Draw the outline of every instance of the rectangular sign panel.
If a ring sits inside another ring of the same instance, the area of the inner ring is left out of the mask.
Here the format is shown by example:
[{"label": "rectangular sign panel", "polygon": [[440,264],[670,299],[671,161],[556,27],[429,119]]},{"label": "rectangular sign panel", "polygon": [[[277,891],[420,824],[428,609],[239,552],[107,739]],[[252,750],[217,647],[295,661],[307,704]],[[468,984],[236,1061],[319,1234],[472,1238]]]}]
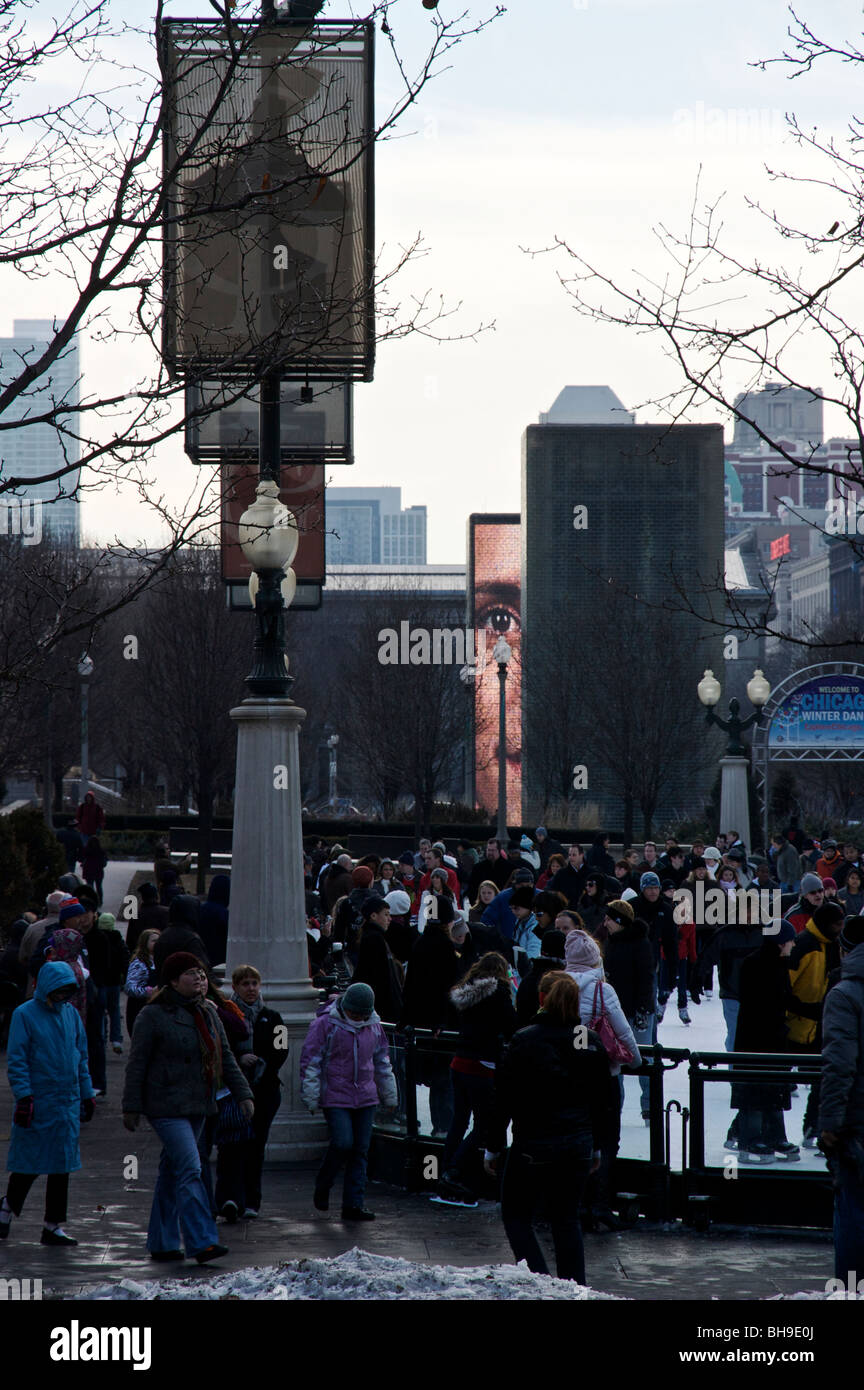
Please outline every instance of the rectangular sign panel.
[{"label": "rectangular sign panel", "polygon": [[374,361],[373,284],[374,269],[372,52],[375,27],[366,21],[264,27],[254,21],[219,23],[165,20],[159,27],[159,55],[164,84],[164,173],[168,197],[164,238],[164,311],[163,354],[170,370],[202,378],[252,374],[269,367],[294,380],[346,377],[371,381]]},{"label": "rectangular sign panel", "polygon": [[521,820],[521,522],[518,514],[475,514],[469,518],[468,596],[468,623],[476,631],[477,673],[475,680],[475,804],[485,807],[494,821],[498,796],[499,715],[499,676],[491,654],[499,636],[504,636],[513,650],[506,681],[507,821],[518,824]]},{"label": "rectangular sign panel", "polygon": [[[353,388],[350,383],[321,383],[309,388],[313,398],[308,402],[300,399],[306,388],[296,383],[283,383],[281,390],[280,424],[281,430],[281,460],[286,465],[312,463],[353,464],[352,413]],[[257,461],[259,434],[259,389],[255,387],[241,396],[239,387],[226,383],[208,382],[185,387],[186,410],[185,451],[196,464],[213,464]]]},{"label": "rectangular sign panel", "polygon": [[[298,549],[292,564],[298,583],[323,584],[325,576],[325,482],[323,465],[309,465],[297,467],[282,467],[279,499],[295,516],[300,534]],[[222,504],[222,577],[225,582],[248,581],[252,569],[237,540],[237,524],[244,510],[254,501],[259,470],[253,465],[228,465],[221,468]]]}]

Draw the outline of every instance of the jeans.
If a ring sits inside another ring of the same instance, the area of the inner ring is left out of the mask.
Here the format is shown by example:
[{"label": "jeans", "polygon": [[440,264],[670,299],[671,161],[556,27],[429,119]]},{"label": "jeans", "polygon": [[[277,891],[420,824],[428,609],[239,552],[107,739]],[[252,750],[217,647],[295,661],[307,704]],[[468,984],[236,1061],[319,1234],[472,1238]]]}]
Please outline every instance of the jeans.
[{"label": "jeans", "polygon": [[[487,1076],[474,1075],[451,1070],[454,1099],[454,1116],[443,1150],[443,1170],[445,1174],[450,1168],[459,1174],[472,1154],[485,1145],[486,1131],[494,1094],[494,1071],[490,1069]],[[471,1131],[465,1134],[473,1116]]]},{"label": "jeans", "polygon": [[780,1109],[743,1108],[738,1111],[738,1127],[737,1136],[741,1150],[751,1150],[754,1143],[766,1144],[775,1149],[787,1142],[785,1130],[784,1112]]},{"label": "jeans", "polygon": [[724,997],[721,1001],[724,1018],[727,1029],[727,1035],[725,1041],[725,1051],[733,1051],[740,1004],[740,1000]]},{"label": "jeans", "polygon": [[217,1176],[215,1194],[216,1207],[220,1211],[228,1200],[234,1201],[241,1213],[248,1209],[260,1211],[262,1197],[261,1190],[263,1165],[268,1134],[281,1102],[281,1090],[278,1085],[263,1091],[253,1087],[255,1109],[252,1138],[242,1142],[219,1145],[217,1151]]},{"label": "jeans", "polygon": [[853,1287],[864,1275],[864,1183],[855,1166],[844,1160],[835,1160],[831,1165],[835,1186],[833,1233],[835,1257],[834,1274],[846,1284],[851,1274]]},{"label": "jeans", "polygon": [[123,1035],[120,1008],[120,996],[121,990],[119,985],[99,987],[99,1006],[104,1011],[103,1024],[103,1042],[106,1021],[108,1025],[109,1037],[111,1044],[123,1044]]},{"label": "jeans", "polygon": [[[67,1212],[69,1173],[52,1173],[47,1176],[44,1215],[44,1223],[53,1225],[65,1223]],[[26,1197],[38,1175],[32,1174],[11,1173],[9,1179],[7,1194],[8,1204],[16,1216],[20,1216]]]},{"label": "jeans", "polygon": [[218,1244],[218,1236],[202,1178],[198,1142],[204,1123],[204,1116],[192,1117],[162,1118],[150,1117],[149,1121],[163,1145],[151,1210],[147,1241],[147,1249],[152,1252],[180,1249],[180,1230],[187,1255],[198,1253],[210,1245]]},{"label": "jeans", "polygon": [[94,1090],[105,1092],[107,1087],[105,1043],[103,1029],[103,1022],[105,1010],[105,1002],[100,988],[92,1000],[88,999],[86,1018],[86,1034],[88,1049],[88,1068]]},{"label": "jeans", "polygon": [[[636,1041],[640,1048],[644,1045],[652,1045],[656,1039],[656,1013],[651,1014],[647,1027],[636,1029],[632,1018],[628,1020]],[[640,1076],[639,1081],[641,1097],[641,1107],[643,1114],[647,1114],[649,1107],[650,1083],[648,1076]]]},{"label": "jeans", "polygon": [[352,1109],[343,1107],[325,1107],[323,1112],[330,1131],[330,1144],[316,1179],[316,1187],[329,1192],[342,1165],[346,1164],[342,1201],[343,1209],[362,1208],[365,1195],[367,1159],[375,1112],[378,1107],[374,1105]]},{"label": "jeans", "polygon": [[549,1271],[533,1227],[536,1206],[541,1196],[546,1203],[556,1257],[556,1277],[585,1284],[585,1268],[580,1213],[580,1202],[590,1168],[590,1159],[566,1155],[549,1162],[533,1162],[515,1145],[507,1155],[502,1182],[501,1207],[505,1231],[516,1261],[526,1260],[532,1272],[545,1274]]}]

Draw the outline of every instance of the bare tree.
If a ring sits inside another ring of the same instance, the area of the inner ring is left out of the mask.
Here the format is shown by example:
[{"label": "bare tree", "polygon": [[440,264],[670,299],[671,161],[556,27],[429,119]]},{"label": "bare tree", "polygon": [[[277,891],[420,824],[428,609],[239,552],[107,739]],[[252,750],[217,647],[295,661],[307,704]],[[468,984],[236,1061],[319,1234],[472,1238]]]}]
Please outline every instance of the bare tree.
[{"label": "bare tree", "polygon": [[[861,211],[864,206],[864,134],[859,117],[852,116],[844,141],[821,137],[817,130],[803,129],[794,115],[786,118],[795,147],[822,162],[821,170],[811,174],[765,168],[768,181],[810,190],[805,223],[791,222],[759,200],[747,204],[778,241],[774,263],[731,246],[723,224],[721,199],[706,199],[697,183],[687,227],[681,232],[662,225],[653,230],[666,259],[660,275],[636,271],[628,279],[590,262],[563,236],[545,250],[565,259],[558,276],[577,312],[594,322],[619,326],[655,338],[672,365],[675,383],[667,394],[649,403],[672,423],[692,418],[693,409],[709,405],[749,426],[777,458],[776,471],[791,469],[830,479],[837,496],[864,492],[864,343],[857,300],[864,260]],[[803,349],[823,364],[819,378],[832,384],[817,394],[845,418],[851,443],[842,461],[829,463],[816,444],[801,450],[768,433],[755,416],[745,394],[767,383],[817,392],[800,370]],[[784,639],[789,647],[825,655],[835,644],[805,625],[787,634],[769,613],[777,575],[763,577],[766,601],[762,614],[738,600],[720,571],[699,586],[671,572],[668,594],[661,604],[669,612],[686,612],[717,629]],[[759,62],[786,64],[792,78],[807,74],[816,63],[831,60],[864,67],[864,51],[854,44],[836,45],[822,39],[791,9],[790,46],[780,57]],[[843,647],[847,660],[864,642],[864,611],[852,615]],[[701,601],[705,591],[725,598],[725,613],[706,611]],[[861,556],[863,535],[847,535],[845,543]],[[802,253],[797,267],[788,268],[790,246]]]},{"label": "bare tree", "polygon": [[[326,168],[302,159],[293,171],[267,174],[276,114],[252,129],[239,115],[238,92],[258,27],[256,6],[212,1],[213,17],[200,24],[220,46],[220,67],[200,57],[202,79],[182,141],[160,168],[162,137],[176,120],[177,84],[160,76],[151,24],[137,29],[109,0],[73,0],[65,14],[30,28],[30,7],[10,0],[0,6],[0,94],[5,142],[0,167],[5,212],[0,237],[0,277],[9,298],[48,277],[59,311],[48,341],[4,355],[0,367],[0,456],[11,431],[54,431],[61,444],[60,458],[37,473],[18,476],[8,462],[0,470],[0,497],[16,497],[37,483],[78,498],[93,490],[125,488],[138,503],[142,535],[115,537],[114,552],[138,559],[120,592],[92,611],[77,588],[56,603],[52,621],[21,632],[16,646],[4,650],[0,673],[18,679],[68,635],[90,636],[95,620],[131,601],[170,566],[178,549],[209,542],[218,507],[205,470],[180,507],[169,506],[153,466],[158,449],[186,425],[185,381],[162,365],[163,238],[180,245],[183,255],[201,260],[205,287],[221,268],[206,263],[226,226],[249,262],[262,252],[256,229],[274,198],[294,207],[300,227],[312,200],[327,203],[327,184],[390,132],[460,43],[483,30],[502,8],[478,23],[430,16],[428,50],[412,69],[398,47],[396,0],[373,4],[368,20],[382,29],[396,64],[399,93],[359,144],[338,135],[346,101],[326,111],[331,124]],[[351,317],[355,305],[331,300],[310,329],[300,286],[262,333],[255,304],[247,299],[242,309],[258,335],[254,362],[238,354],[230,385],[196,413],[232,405],[269,371],[298,371],[298,361],[285,362],[284,319],[306,325],[295,357],[313,363],[334,317]],[[396,339],[413,332],[446,339],[452,311],[430,292],[401,307],[393,281],[405,263],[423,252],[419,238],[379,262],[362,286],[375,292],[378,338]],[[103,378],[58,384],[77,335],[85,335],[106,364]],[[228,167],[265,170],[258,182],[228,187],[219,174]],[[36,554],[28,559],[33,585],[51,584],[50,574]],[[130,380],[122,351],[134,346],[142,364],[138,380]],[[141,536],[157,524],[166,540],[150,553]],[[165,19],[163,0],[157,0],[156,24]],[[295,133],[299,147],[308,132],[301,125]],[[113,347],[122,353],[115,367],[110,358]],[[181,186],[195,195],[178,199]]]}]

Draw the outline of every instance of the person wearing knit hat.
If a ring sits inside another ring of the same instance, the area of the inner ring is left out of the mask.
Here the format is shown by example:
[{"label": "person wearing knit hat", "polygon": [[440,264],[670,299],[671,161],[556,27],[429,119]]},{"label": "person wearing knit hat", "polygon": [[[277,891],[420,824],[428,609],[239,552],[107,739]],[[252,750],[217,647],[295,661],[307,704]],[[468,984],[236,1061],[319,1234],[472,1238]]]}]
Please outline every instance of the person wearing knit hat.
[{"label": "person wearing knit hat", "polygon": [[644,871],[640,877],[640,891],[648,887],[661,887],[661,881],[657,873],[650,871]]},{"label": "person wearing knit hat", "polygon": [[403,888],[397,887],[385,895],[385,901],[390,910],[391,915],[388,933],[388,945],[395,959],[404,967],[419,936],[416,926],[411,926],[411,897]]},{"label": "person wearing knit hat", "polygon": [[[791,1050],[817,1053],[821,1051],[821,1010],[828,988],[828,973],[838,957],[840,949],[835,944],[843,928],[844,916],[842,906],[836,902],[826,902],[823,895],[821,905],[814,908],[793,946],[789,960],[789,982],[796,1001],[802,1004],[802,1012],[796,1012],[794,1004],[789,1006],[787,1017],[789,1046]],[[819,1091],[818,1082],[813,1082],[803,1118],[804,1147],[813,1148],[818,1142],[818,1119]]]},{"label": "person wearing knit hat", "polygon": [[229,1253],[220,1242],[203,1176],[199,1144],[207,1117],[219,1113],[217,1098],[229,1091],[242,1123],[250,1125],[254,1115],[253,1093],[232,1051],[216,1006],[207,999],[208,979],[203,964],[193,952],[173,951],[162,964],[163,986],[137,1016],[132,1036],[122,1104],[124,1128],[134,1133],[143,1114],[163,1144],[149,1221],[147,1247],[154,1261],[178,1261],[184,1258],[180,1245],[181,1232],[186,1255],[203,1264]]},{"label": "person wearing knit hat", "polygon": [[374,1007],[374,992],[366,983],[352,983],[341,998],[325,1006],[311,1025],[300,1058],[301,1096],[310,1113],[322,1110],[329,1129],[330,1145],[315,1180],[313,1204],[320,1213],[329,1210],[329,1193],[344,1163],[345,1167],[342,1201],[342,1220],[348,1222],[370,1221],[375,1215],[364,1208],[367,1157],[377,1103],[395,1111],[399,1096],[389,1054],[389,1042]]},{"label": "person wearing knit hat", "polygon": [[373,870],[367,865],[359,865],[351,872],[351,879],[353,887],[370,888],[374,880]]},{"label": "person wearing knit hat", "polygon": [[610,918],[613,923],[620,926],[635,921],[634,909],[629,902],[622,899],[615,899],[606,904],[606,916]]},{"label": "person wearing knit hat", "polygon": [[530,866],[535,873],[539,873],[541,866],[541,858],[539,853],[535,848],[530,838],[527,834],[522,834],[520,841],[520,859]]},{"label": "person wearing knit hat", "polygon": [[602,964],[603,959],[599,948],[595,940],[585,932],[577,930],[568,934],[565,940],[565,957],[566,967],[569,972],[577,974],[585,970],[591,970]]},{"label": "person wearing knit hat", "polygon": [[113,1052],[117,1055],[123,1055],[123,1034],[120,1001],[121,992],[125,984],[130,956],[121,932],[115,926],[116,919],[112,913],[102,912],[96,922],[96,926],[107,947],[107,952],[102,965],[102,982],[100,986],[100,998],[107,1016],[110,1042]]},{"label": "person wearing knit hat", "polygon": [[800,933],[812,917],[814,910],[826,902],[824,885],[821,878],[817,874],[810,872],[804,874],[802,878],[799,891],[800,895],[798,902],[791,906],[784,909],[784,914],[792,923],[796,932]]},{"label": "person wearing knit hat", "polygon": [[61,925],[68,925],[72,923],[75,918],[86,916],[87,909],[75,898],[65,900],[58,912],[58,920]]},{"label": "person wearing knit hat", "polygon": [[538,924],[534,909],[536,894],[533,884],[521,883],[512,889],[509,906],[516,920],[516,924],[513,931],[513,942],[516,969],[521,978],[529,972],[531,962],[541,955],[540,938],[536,930]]}]

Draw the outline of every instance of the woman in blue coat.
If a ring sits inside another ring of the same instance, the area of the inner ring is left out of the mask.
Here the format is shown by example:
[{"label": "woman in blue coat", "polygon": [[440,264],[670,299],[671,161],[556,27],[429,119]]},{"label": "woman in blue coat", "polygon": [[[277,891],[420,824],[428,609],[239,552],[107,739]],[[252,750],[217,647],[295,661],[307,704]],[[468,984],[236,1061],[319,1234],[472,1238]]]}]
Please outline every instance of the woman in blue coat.
[{"label": "woman in blue coat", "polygon": [[78,1243],[61,1228],[66,1220],[69,1173],[80,1168],[79,1134],[81,1120],[90,1121],[94,1112],[93,1090],[88,1070],[86,1033],[79,1014],[70,1001],[79,987],[70,965],[60,961],[47,961],[40,971],[33,999],[19,1006],[13,1014],[8,1043],[7,1071],[16,1104],[7,1167],[10,1177],[6,1195],[0,1205],[0,1238],[8,1237],[12,1215],[20,1215],[26,1197],[38,1174],[47,1174],[46,1202],[41,1244],[68,1247]]}]

